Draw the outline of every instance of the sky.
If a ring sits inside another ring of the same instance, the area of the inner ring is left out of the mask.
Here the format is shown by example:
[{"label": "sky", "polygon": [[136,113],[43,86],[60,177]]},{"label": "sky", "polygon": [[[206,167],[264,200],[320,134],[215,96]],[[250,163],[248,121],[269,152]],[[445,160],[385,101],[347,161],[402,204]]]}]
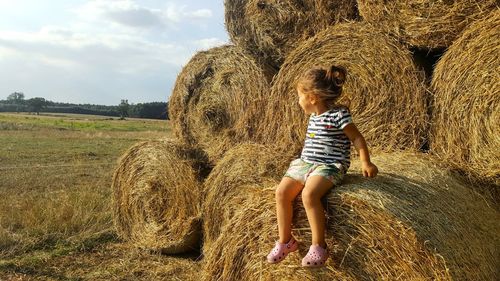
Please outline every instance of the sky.
[{"label": "sky", "polygon": [[41,97],[55,102],[118,105],[122,99],[127,99],[129,103],[166,102],[171,94],[177,75],[196,52],[228,43],[229,39],[224,27],[223,0],[172,0],[168,1],[144,0],[0,0],[0,100],[15,92],[23,92],[26,98]]}]

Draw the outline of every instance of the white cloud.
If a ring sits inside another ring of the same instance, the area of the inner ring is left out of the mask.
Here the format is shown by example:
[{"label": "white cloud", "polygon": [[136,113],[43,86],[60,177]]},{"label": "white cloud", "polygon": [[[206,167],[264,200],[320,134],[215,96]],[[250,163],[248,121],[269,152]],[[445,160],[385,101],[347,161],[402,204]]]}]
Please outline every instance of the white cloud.
[{"label": "white cloud", "polygon": [[138,28],[155,28],[173,27],[173,24],[182,22],[186,20],[198,20],[209,19],[214,15],[211,9],[199,9],[190,11],[186,5],[179,5],[172,2],[168,3],[165,9],[150,8],[138,5],[135,1],[129,0],[117,0],[113,1],[105,0],[94,0],[89,2],[74,10],[80,18],[90,21],[106,21],[129,27]]},{"label": "white cloud", "polygon": [[76,33],[63,29],[59,29],[52,27],[44,27],[38,33],[14,32],[0,32],[0,47],[15,50],[17,53],[31,55],[36,54],[45,58],[45,62],[49,58],[59,61],[63,58],[70,61],[97,63],[103,64],[108,63],[107,67],[132,68],[144,69],[149,63],[164,63],[182,66],[190,55],[190,51],[186,48],[180,45],[152,42],[140,37],[123,34],[112,35],[108,34],[89,35],[84,33]]},{"label": "white cloud", "polygon": [[210,18],[213,16],[213,12],[209,9],[201,9],[191,12],[187,12],[185,15],[186,17],[199,19],[203,19]]},{"label": "white cloud", "polygon": [[202,49],[204,50],[209,49],[214,47],[219,46],[226,44],[228,44],[228,42],[220,39],[218,38],[213,37],[211,38],[206,38],[194,41],[194,44],[197,49]]}]

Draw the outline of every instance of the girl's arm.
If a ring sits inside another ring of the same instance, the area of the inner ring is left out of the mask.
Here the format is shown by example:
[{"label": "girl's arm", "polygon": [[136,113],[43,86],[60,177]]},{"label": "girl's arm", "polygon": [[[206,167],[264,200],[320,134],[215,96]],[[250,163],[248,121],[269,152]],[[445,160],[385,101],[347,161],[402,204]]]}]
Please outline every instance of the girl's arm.
[{"label": "girl's arm", "polygon": [[374,177],[378,174],[378,169],[370,160],[369,152],[364,138],[353,123],[350,123],[343,128],[343,131],[350,140],[354,145],[360,157],[362,165],[362,170],[363,176],[368,177]]}]

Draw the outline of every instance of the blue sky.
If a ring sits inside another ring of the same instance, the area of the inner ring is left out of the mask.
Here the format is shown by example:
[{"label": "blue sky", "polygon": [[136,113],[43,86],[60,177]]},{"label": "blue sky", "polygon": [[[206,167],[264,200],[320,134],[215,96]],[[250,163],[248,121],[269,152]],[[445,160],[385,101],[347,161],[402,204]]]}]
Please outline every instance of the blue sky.
[{"label": "blue sky", "polygon": [[196,52],[229,42],[228,36],[224,28],[223,0],[175,0],[167,1],[145,0],[94,0],[90,1],[76,0],[0,0],[0,99],[4,99],[13,92],[23,92],[27,98],[38,97],[60,102],[101,104],[112,105],[119,104],[121,99],[128,99],[130,103],[161,101],[167,101],[173,87],[177,75],[183,67]]}]

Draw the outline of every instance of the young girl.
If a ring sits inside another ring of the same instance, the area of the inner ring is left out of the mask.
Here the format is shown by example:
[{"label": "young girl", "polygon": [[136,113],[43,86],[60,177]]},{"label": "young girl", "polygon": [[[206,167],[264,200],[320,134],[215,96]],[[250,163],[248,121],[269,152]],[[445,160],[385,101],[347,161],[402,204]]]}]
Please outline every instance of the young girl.
[{"label": "young girl", "polygon": [[340,183],[350,164],[350,145],[352,141],[359,154],[362,165],[362,172],[364,176],[375,177],[378,172],[377,168],[370,160],[368,149],[365,140],[352,121],[351,115],[346,107],[334,105],[342,92],[342,87],[347,75],[345,68],[332,66],[328,69],[316,67],[309,70],[300,78],[297,85],[298,99],[299,104],[306,114],[310,114],[305,143],[300,158],[292,161],[289,168],[276,190],[276,201],[279,235],[279,240],[267,257],[268,262],[277,263],[283,260],[289,253],[297,250],[297,241],[291,236],[292,211],[292,203],[296,196],[302,191],[302,200],[312,232],[312,243],[307,254],[302,261],[302,266],[309,267],[323,266],[329,255],[326,248],[325,235],[325,215],[320,198],[334,186]]}]

